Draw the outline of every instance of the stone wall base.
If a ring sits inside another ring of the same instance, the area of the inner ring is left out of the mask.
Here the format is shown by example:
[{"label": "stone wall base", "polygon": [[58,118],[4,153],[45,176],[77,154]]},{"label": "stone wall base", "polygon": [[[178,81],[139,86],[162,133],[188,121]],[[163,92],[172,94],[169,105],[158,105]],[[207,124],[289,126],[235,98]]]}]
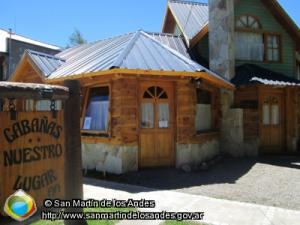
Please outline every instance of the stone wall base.
[{"label": "stone wall base", "polygon": [[101,143],[93,144],[86,143],[82,143],[82,151],[83,169],[103,171],[115,174],[121,174],[126,172],[137,171],[138,169],[138,146],[121,146]]},{"label": "stone wall base", "polygon": [[186,165],[194,166],[198,165],[202,162],[209,160],[213,158],[220,153],[219,148],[219,141],[217,140],[213,140],[207,142],[203,144],[177,144],[176,147],[176,167],[179,168],[182,166],[188,164]]},{"label": "stone wall base", "polygon": [[253,138],[248,140],[244,140],[244,136],[243,113],[243,109],[236,108],[232,108],[227,110],[222,120],[221,133],[221,149],[220,149],[223,154],[228,154],[235,157],[252,156],[258,156],[259,143],[258,138]]}]

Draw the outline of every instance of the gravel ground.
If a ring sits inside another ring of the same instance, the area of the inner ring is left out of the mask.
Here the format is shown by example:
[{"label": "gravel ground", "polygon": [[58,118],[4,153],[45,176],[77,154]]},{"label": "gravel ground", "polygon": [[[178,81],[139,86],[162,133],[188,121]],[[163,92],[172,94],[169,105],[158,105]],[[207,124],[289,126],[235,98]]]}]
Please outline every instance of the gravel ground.
[{"label": "gravel ground", "polygon": [[238,159],[228,158],[224,159],[219,163],[211,168],[207,171],[198,171],[187,173],[180,170],[163,168],[144,170],[138,172],[130,173],[119,176],[114,176],[110,175],[107,179],[127,183],[153,188],[160,189],[174,190],[182,192],[224,199],[254,203],[291,209],[300,210],[300,157],[272,157],[270,158],[257,158],[259,159],[249,158]]}]

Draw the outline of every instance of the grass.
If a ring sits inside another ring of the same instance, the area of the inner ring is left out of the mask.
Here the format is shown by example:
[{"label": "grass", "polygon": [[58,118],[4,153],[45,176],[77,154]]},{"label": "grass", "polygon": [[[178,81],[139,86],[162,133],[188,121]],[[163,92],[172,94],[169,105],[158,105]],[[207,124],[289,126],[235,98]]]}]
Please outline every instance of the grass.
[{"label": "grass", "polygon": [[[83,210],[86,212],[111,212],[122,211],[126,212],[136,210],[134,209],[129,209],[111,208],[87,208]],[[114,225],[120,221],[114,220],[89,220],[87,221],[88,225]],[[31,223],[31,225],[64,225],[64,222],[60,220],[56,221],[40,220],[39,221]]]}]

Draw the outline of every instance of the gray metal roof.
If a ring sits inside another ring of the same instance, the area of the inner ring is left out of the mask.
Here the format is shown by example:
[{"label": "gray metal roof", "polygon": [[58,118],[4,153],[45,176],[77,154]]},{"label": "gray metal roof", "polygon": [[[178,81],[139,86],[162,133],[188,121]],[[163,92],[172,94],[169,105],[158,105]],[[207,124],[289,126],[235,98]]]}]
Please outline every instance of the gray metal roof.
[{"label": "gray metal roof", "polygon": [[137,32],[127,34],[104,40],[89,44],[85,44],[62,52],[56,55],[56,56],[65,60],[66,62],[50,75],[48,79],[52,79],[64,77],[71,75],[87,73],[108,70],[112,68],[140,69],[149,70],[180,71],[189,71],[189,72],[205,70],[205,68],[191,60],[191,59],[181,54],[177,51],[173,49],[183,48],[182,42],[180,45],[178,40],[173,44],[173,48],[163,44],[156,39],[164,39],[170,41],[173,39],[169,35],[167,39],[165,35],[149,34],[143,31],[137,31]]},{"label": "gray metal roof", "polygon": [[[194,72],[206,72],[212,76],[226,83],[231,85],[231,83],[185,56],[185,51],[183,42],[179,37],[165,34],[149,33],[141,31],[127,34],[99,41],[93,43],[85,44],[68,49],[54,56],[32,51],[27,51],[26,53],[43,73],[47,79],[51,79],[66,78],[75,75],[86,74],[92,72],[107,71],[115,68],[159,71]],[[181,50],[184,54],[179,53]]]},{"label": "gray metal roof", "polygon": [[177,36],[172,34],[166,33],[147,32],[147,33],[158,41],[167,46],[177,51],[188,58],[190,58],[190,56],[188,52],[187,46],[186,46],[182,36]]},{"label": "gray metal roof", "polygon": [[169,0],[168,2],[168,6],[172,13],[178,25],[182,31],[188,43],[191,40],[208,24],[209,16],[208,4],[207,3],[203,3],[187,1],[173,0]]},{"label": "gray metal roof", "polygon": [[31,50],[26,50],[25,55],[26,53],[40,70],[43,74],[43,75],[47,77],[58,68],[62,65],[64,64],[65,60],[62,59],[48,54],[38,52]]}]

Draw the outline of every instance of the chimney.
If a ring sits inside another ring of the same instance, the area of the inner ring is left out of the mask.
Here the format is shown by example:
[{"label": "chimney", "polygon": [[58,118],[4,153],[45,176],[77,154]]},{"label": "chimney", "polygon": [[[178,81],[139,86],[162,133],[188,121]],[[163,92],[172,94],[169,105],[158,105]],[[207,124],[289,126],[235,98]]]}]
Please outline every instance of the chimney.
[{"label": "chimney", "polygon": [[233,78],[235,74],[235,69],[234,30],[234,0],[209,0],[209,62],[210,70],[220,75],[229,80]]}]

